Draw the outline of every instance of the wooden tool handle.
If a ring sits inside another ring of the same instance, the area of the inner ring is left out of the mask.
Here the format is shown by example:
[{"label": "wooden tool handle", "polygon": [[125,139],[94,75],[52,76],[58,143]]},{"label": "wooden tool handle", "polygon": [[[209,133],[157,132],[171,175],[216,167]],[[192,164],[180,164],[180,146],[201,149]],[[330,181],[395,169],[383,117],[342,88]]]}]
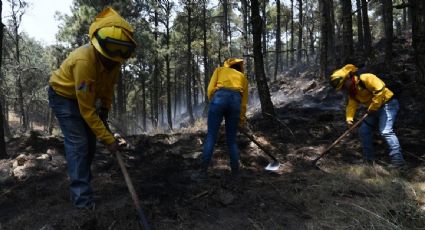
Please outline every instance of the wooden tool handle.
[{"label": "wooden tool handle", "polygon": [[313,160],[312,164],[315,165],[317,162],[319,160],[328,153],[328,151],[334,147],[337,144],[349,133],[359,126],[368,115],[366,112],[360,119],[356,122],[347,130],[336,140],[320,154],[321,155],[314,160]]}]

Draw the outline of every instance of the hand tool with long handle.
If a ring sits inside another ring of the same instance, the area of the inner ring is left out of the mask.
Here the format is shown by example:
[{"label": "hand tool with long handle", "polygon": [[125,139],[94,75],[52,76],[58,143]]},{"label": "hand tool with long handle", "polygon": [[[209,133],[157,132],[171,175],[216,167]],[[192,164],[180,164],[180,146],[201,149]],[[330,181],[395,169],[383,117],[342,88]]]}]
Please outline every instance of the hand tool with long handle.
[{"label": "hand tool with long handle", "polygon": [[265,169],[271,171],[275,171],[279,169],[280,164],[276,157],[272,154],[263,146],[259,143],[253,135],[247,132],[247,130],[241,129],[240,128],[240,132],[250,139],[253,142],[265,153],[271,158],[273,159],[273,162],[269,163]]},{"label": "hand tool with long handle", "polygon": [[314,160],[313,159],[312,165],[315,166],[316,166],[316,163],[329,152],[330,148],[331,149],[337,144],[349,133],[359,126],[368,115],[366,112],[360,119],[356,122],[346,131],[336,140],[329,146]]},{"label": "hand tool with long handle", "polygon": [[[137,195],[132,182],[129,176],[121,155],[119,151],[119,150],[114,153],[116,157],[122,173],[124,177],[126,184],[131,196],[139,216],[140,220],[141,223],[144,230],[150,230],[149,223],[148,225],[147,219],[140,204],[140,201]],[[126,143],[125,139],[121,137],[122,136],[116,133],[115,132],[114,137],[117,141],[118,141],[120,146],[121,145],[126,144]],[[109,132],[113,133],[112,132],[107,121],[106,120],[102,120],[102,121]]]},{"label": "hand tool with long handle", "polygon": [[142,225],[144,230],[150,230],[150,228],[145,215],[142,208],[140,204],[140,201],[137,195],[131,180],[128,174],[128,172],[122,159],[122,157],[119,151],[118,150],[115,154],[116,157],[119,165],[123,174],[126,184],[130,193],[134,203],[140,219]]}]

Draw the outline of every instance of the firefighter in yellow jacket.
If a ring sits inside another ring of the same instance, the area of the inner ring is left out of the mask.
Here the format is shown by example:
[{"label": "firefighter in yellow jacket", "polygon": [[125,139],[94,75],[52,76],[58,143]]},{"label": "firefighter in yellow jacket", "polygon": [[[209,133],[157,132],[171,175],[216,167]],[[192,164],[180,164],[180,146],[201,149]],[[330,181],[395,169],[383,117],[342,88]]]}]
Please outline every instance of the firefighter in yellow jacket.
[{"label": "firefighter in yellow jacket", "polygon": [[348,93],[348,102],[346,108],[346,121],[348,126],[351,126],[357,109],[359,105],[366,105],[368,116],[360,126],[359,132],[363,147],[363,153],[365,162],[372,163],[375,159],[373,144],[373,130],[378,129],[380,134],[387,142],[389,149],[389,153],[391,160],[391,166],[398,168],[404,166],[405,162],[403,157],[398,139],[393,129],[393,125],[396,119],[397,113],[399,109],[399,103],[395,95],[386,85],[382,80],[373,74],[369,73],[359,74],[357,67],[351,64],[347,64],[342,68],[335,71],[330,78],[330,84],[337,90],[343,90]]},{"label": "firefighter in yellow jacket", "polygon": [[225,120],[226,134],[227,145],[230,153],[230,164],[233,176],[237,177],[239,169],[239,155],[236,140],[236,136],[239,125],[244,125],[246,122],[246,116],[245,116],[248,97],[248,82],[243,70],[243,59],[231,58],[224,62],[223,67],[216,68],[212,76],[208,86],[209,111],[208,114],[208,131],[202,156],[201,169],[199,177],[202,179],[208,178],[207,169],[212,157],[214,147],[220,125],[224,117]]},{"label": "firefighter in yellow jacket", "polygon": [[[117,151],[118,145],[113,135],[104,124],[111,106],[114,86],[118,79],[121,63],[131,56],[135,50],[136,44],[132,37],[133,27],[115,11],[108,7],[98,14],[89,29],[90,43],[79,47],[71,53],[57,70],[53,72],[49,81],[49,103],[57,118],[64,137],[64,141],[68,172],[70,180],[70,195],[72,203],[77,207],[93,209],[95,205],[92,188],[90,184],[91,178],[90,166],[96,150],[96,139],[100,140],[113,153]],[[101,108],[97,110],[96,106],[100,102]]]}]

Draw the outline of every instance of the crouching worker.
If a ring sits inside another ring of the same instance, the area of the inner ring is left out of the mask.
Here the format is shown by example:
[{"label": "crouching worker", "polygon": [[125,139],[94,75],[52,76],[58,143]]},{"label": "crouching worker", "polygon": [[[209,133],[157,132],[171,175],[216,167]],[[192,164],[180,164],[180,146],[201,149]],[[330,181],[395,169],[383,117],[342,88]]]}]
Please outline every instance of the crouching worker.
[{"label": "crouching worker", "polygon": [[227,146],[230,154],[230,166],[233,177],[238,177],[239,165],[239,156],[238,147],[236,141],[236,136],[239,125],[243,126],[246,122],[245,114],[248,96],[248,82],[243,70],[243,59],[231,58],[224,62],[224,66],[216,68],[212,76],[208,86],[208,91],[209,107],[207,124],[208,128],[206,140],[204,146],[199,177],[201,179],[205,179],[209,176],[207,172],[213,153],[214,147],[222,120],[225,119],[225,125]]},{"label": "crouching worker", "polygon": [[[111,107],[114,86],[118,79],[121,64],[134,53],[136,44],[132,37],[133,29],[127,21],[111,8],[106,8],[96,17],[89,30],[90,43],[76,49],[64,60],[59,69],[53,72],[49,81],[49,104],[56,116],[63,134],[67,164],[67,169],[70,180],[70,195],[72,203],[77,207],[81,208],[94,209],[95,205],[92,188],[90,184],[91,178],[91,172],[90,168],[96,149],[96,138],[105,144],[111,153],[117,152],[118,145],[113,135],[105,125],[104,121]],[[97,100],[101,102],[101,113],[98,115],[95,104]]]},{"label": "crouching worker", "polygon": [[380,134],[385,140],[389,148],[389,155],[391,159],[391,167],[400,168],[405,165],[398,138],[394,132],[393,127],[399,108],[399,103],[393,92],[389,89],[381,79],[370,73],[358,74],[358,68],[351,64],[347,64],[342,68],[335,71],[330,78],[330,83],[337,91],[342,90],[348,94],[348,103],[346,107],[346,121],[348,126],[352,126],[354,116],[359,105],[362,104],[366,106],[368,115],[359,128],[359,134],[362,142],[364,159],[366,163],[374,163],[375,157],[373,143],[373,130],[378,128]]}]

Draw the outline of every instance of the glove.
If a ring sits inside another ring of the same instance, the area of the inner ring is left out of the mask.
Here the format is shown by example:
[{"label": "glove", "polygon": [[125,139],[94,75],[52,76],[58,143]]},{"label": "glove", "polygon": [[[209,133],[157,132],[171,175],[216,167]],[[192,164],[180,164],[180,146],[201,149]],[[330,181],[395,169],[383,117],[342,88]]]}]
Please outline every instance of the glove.
[{"label": "glove", "polygon": [[123,137],[122,138],[120,134],[116,133],[115,132],[114,136],[116,139],[119,147],[123,147],[127,146],[127,142]]},{"label": "glove", "polygon": [[367,113],[369,115],[373,115],[378,111],[376,110],[368,110]]}]

